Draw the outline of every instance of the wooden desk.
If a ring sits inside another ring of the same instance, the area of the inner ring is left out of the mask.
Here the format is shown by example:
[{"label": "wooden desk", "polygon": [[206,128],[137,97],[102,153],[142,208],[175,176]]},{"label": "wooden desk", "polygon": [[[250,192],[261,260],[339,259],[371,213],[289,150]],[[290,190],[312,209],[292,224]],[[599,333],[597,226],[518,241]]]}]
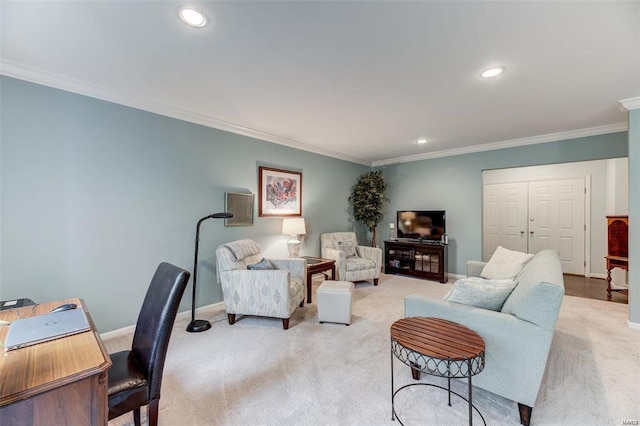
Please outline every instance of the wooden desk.
[{"label": "wooden desk", "polygon": [[335,260],[331,259],[326,259],[318,257],[306,256],[301,257],[307,260],[307,303],[312,303],[312,276],[316,274],[323,273],[330,270],[332,279],[335,280],[336,273],[335,268]]},{"label": "wooden desk", "polygon": [[628,271],[628,257],[605,255],[606,262],[607,276],[606,280],[607,282],[607,300],[611,301],[613,291],[618,291],[628,295],[628,289],[612,289],[611,284],[612,279],[611,274],[612,269],[617,267],[622,269]]},{"label": "wooden desk", "polygon": [[[0,350],[0,425],[22,426],[63,424],[68,425],[107,425],[108,419],[107,374],[111,361],[83,301],[76,298],[13,309],[0,311],[0,319],[7,321],[47,313],[53,308],[64,303],[75,303],[84,309],[91,326],[89,331],[4,353],[4,346]],[[0,326],[0,340],[4,342],[9,326]]]}]

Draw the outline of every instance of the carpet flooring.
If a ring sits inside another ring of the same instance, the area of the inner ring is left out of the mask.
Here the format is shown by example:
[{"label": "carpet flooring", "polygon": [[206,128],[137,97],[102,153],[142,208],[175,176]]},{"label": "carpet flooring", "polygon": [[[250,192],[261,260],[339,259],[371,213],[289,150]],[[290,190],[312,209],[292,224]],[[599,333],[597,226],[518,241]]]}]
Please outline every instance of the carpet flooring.
[{"label": "carpet flooring", "polygon": [[[283,330],[281,320],[256,317],[239,317],[235,325],[229,326],[222,306],[216,305],[200,310],[197,317],[213,321],[213,329],[202,333],[187,333],[188,316],[180,314],[174,328],[165,367],[159,418],[159,425],[400,425],[391,420],[389,326],[403,315],[403,297],[411,292],[441,298],[452,285],[399,276],[382,275],[377,288],[368,283],[357,283],[355,291],[352,325],[318,324],[316,301],[294,311],[289,330]],[[627,326],[627,305],[569,296],[564,297],[544,378],[531,419],[531,425],[609,425],[640,424],[640,331]],[[396,396],[396,411],[405,425],[468,425],[467,402],[454,397],[449,408],[446,391],[432,387],[414,385]],[[516,403],[475,387],[473,398],[487,425],[519,425],[519,418]],[[104,339],[110,353],[130,346],[132,333]],[[409,369],[396,360],[394,366],[396,387],[412,382]],[[127,414],[109,422],[111,426],[133,425],[132,414]],[[453,380],[453,390],[465,395],[467,382]],[[424,375],[421,381],[446,386],[446,380]],[[473,424],[483,424],[476,412]]]}]

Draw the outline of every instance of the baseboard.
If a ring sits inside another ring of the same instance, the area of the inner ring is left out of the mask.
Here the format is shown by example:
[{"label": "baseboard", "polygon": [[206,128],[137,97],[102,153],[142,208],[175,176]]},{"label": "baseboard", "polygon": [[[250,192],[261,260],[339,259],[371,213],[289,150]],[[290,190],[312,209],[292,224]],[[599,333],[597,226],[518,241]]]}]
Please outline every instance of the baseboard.
[{"label": "baseboard", "polygon": [[100,334],[101,339],[104,340],[112,339],[121,337],[129,334],[134,332],[135,328],[135,325],[131,325],[129,326],[128,326]]},{"label": "baseboard", "polygon": [[629,320],[627,320],[627,321],[629,328],[640,330],[640,323],[632,322]]},{"label": "baseboard", "polygon": [[449,279],[455,279],[466,278],[466,275],[457,274],[448,272],[447,274],[448,274]]},{"label": "baseboard", "polygon": [[594,273],[592,273],[588,276],[591,278],[601,279],[605,280],[606,278],[606,274]]},{"label": "baseboard", "polygon": [[[107,339],[116,338],[132,333],[135,329],[135,325],[130,325],[114,330],[100,334],[101,339]],[[196,317],[206,314],[209,310],[216,310],[224,306],[224,302],[222,301],[220,302],[196,308]],[[176,315],[176,319],[189,319],[191,315],[191,309],[184,311],[180,312]]]}]

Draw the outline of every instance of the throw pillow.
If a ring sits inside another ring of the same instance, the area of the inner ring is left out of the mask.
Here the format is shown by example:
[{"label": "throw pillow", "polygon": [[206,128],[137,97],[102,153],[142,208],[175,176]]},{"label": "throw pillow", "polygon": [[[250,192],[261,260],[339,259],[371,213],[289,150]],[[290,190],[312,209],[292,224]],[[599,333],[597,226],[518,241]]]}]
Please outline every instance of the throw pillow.
[{"label": "throw pillow", "polygon": [[252,270],[271,270],[275,269],[271,263],[270,261],[265,258],[263,258],[259,263],[247,265],[247,269]]},{"label": "throw pillow", "polygon": [[495,311],[500,311],[504,303],[518,283],[510,279],[501,279],[491,280],[475,277],[469,277],[457,280],[453,285],[449,293],[445,296],[445,300]]},{"label": "throw pillow", "polygon": [[527,262],[533,257],[533,254],[529,254],[511,250],[498,246],[496,250],[489,261],[484,267],[480,274],[482,278],[491,279],[514,279],[516,276]]},{"label": "throw pillow", "polygon": [[338,250],[344,251],[347,258],[353,257],[357,257],[356,249],[352,241],[338,241]]}]

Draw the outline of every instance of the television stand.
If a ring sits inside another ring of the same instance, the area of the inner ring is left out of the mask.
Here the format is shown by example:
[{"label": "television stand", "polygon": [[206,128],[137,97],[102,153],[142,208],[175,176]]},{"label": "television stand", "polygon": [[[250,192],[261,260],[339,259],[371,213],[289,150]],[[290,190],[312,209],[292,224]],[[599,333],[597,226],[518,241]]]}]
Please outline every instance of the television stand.
[{"label": "television stand", "polygon": [[448,266],[447,245],[439,242],[429,241],[416,242],[398,241],[384,241],[385,247],[384,258],[385,270],[385,274],[402,274],[446,283],[448,279]]}]

